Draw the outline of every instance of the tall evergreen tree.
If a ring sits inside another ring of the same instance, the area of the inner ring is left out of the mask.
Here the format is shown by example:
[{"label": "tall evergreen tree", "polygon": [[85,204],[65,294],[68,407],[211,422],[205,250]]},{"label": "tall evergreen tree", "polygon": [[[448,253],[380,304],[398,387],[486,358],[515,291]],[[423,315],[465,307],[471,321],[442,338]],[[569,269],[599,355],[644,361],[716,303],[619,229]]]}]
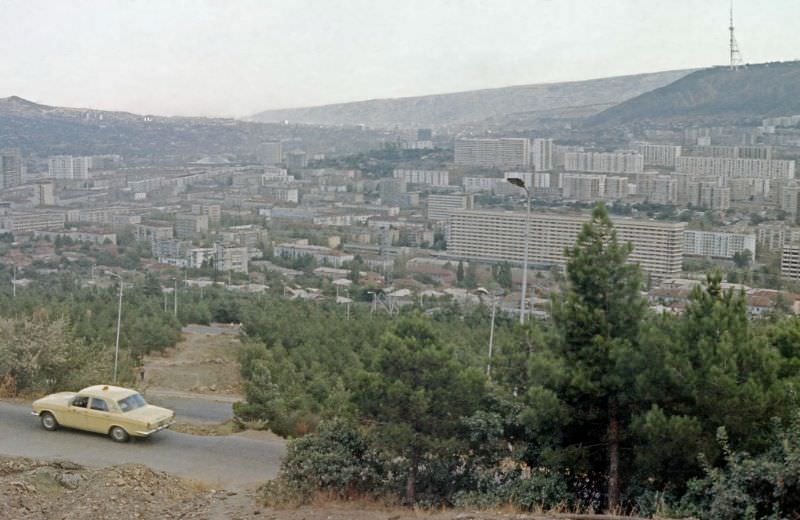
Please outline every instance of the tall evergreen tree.
[{"label": "tall evergreen tree", "polygon": [[640,324],[644,315],[645,303],[640,294],[641,276],[638,265],[626,263],[633,246],[620,243],[605,207],[600,203],[593,212],[591,221],[585,224],[574,247],[567,250],[567,283],[561,299],[555,302],[553,318],[560,335],[559,353],[572,373],[562,397],[572,409],[572,428],[567,441],[579,446],[605,446],[605,456],[589,455],[594,470],[600,469],[605,458],[607,483],[607,506],[610,511],[618,508],[621,485],[621,443],[630,414],[629,409],[634,397],[629,395],[633,373],[626,364],[631,352],[637,349]]}]

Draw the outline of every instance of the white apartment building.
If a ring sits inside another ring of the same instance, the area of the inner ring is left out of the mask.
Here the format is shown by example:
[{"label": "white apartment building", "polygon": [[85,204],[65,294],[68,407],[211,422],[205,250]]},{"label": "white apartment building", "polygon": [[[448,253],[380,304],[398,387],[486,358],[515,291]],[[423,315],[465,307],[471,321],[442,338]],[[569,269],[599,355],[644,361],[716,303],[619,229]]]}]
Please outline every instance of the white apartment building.
[{"label": "white apartment building", "polygon": [[658,204],[674,204],[678,202],[678,180],[672,176],[668,175],[657,175],[652,180],[652,188],[647,194],[647,196],[651,202]]},{"label": "white apartment building", "polygon": [[302,240],[292,243],[281,243],[274,247],[274,255],[286,258],[296,259],[305,256],[312,256],[319,264],[340,268],[346,263],[354,260],[353,254],[345,254],[337,250],[326,247],[320,246],[309,245],[306,240]]},{"label": "white apartment building", "polygon": [[675,168],[676,158],[681,155],[681,146],[656,144],[641,142],[635,145],[638,153],[642,155],[644,166],[657,166],[669,168]]},{"label": "white apartment building", "polygon": [[731,194],[730,188],[722,186],[721,179],[713,177],[700,177],[688,182],[688,203],[693,206],[715,210],[725,210],[730,208]]},{"label": "white apartment building", "polygon": [[449,172],[445,170],[427,170],[405,169],[395,169],[393,173],[394,178],[403,180],[408,184],[416,184],[434,187],[445,187],[449,186]]},{"label": "white apartment building", "polygon": [[727,158],[760,159],[768,160],[772,159],[772,148],[769,146],[736,146],[714,145],[697,145],[686,148],[684,155],[704,157]]},{"label": "white apartment building", "polygon": [[427,219],[434,221],[447,221],[453,211],[472,209],[474,204],[474,199],[473,195],[469,194],[445,195],[447,194],[430,194],[427,200]]},{"label": "white apartment building", "polygon": [[531,140],[531,164],[537,172],[549,171],[553,169],[553,139],[536,138]]},{"label": "white apartment building", "polygon": [[248,273],[248,264],[249,258],[248,251],[248,247],[244,246],[232,246],[216,243],[214,246],[214,263],[216,271],[230,271],[244,273]]},{"label": "white apartment building", "polygon": [[800,244],[787,244],[783,246],[781,258],[781,274],[786,277],[796,280],[800,280]]},{"label": "white apartment building", "polygon": [[627,177],[619,176],[606,176],[605,181],[605,185],[604,198],[611,200],[620,200],[625,198],[629,195],[628,184],[629,180]]},{"label": "white apartment building", "polygon": [[454,161],[456,165],[494,167],[499,168],[510,167],[528,167],[531,159],[530,142],[527,138],[470,139],[456,139],[454,146]]},{"label": "white apartment building", "polygon": [[[448,253],[455,257],[492,263],[506,261],[519,265],[523,262],[524,249],[525,212],[482,211],[473,210],[453,212],[450,222],[450,235],[448,241]],[[643,270],[655,279],[677,277],[681,271],[683,252],[685,223],[642,220],[619,218],[613,220],[620,241],[633,243],[634,249],[629,260],[640,265]],[[536,213],[530,219],[529,262],[533,265],[565,265],[564,248],[574,245],[584,223],[590,219],[589,215],[567,215]]]},{"label": "white apartment building", "polygon": [[562,195],[564,199],[582,201],[591,201],[604,197],[606,184],[606,176],[600,175],[566,173],[561,176],[562,186]]},{"label": "white apartment building", "polygon": [[773,179],[793,179],[795,175],[795,160],[777,160],[730,158],[700,157],[681,157],[676,158],[676,172],[696,175],[726,177],[749,177]]},{"label": "white apartment building", "polygon": [[5,150],[0,150],[0,188],[8,188],[17,186],[22,184],[24,165],[21,154],[19,149],[7,149]]},{"label": "white apartment building", "polygon": [[270,141],[263,144],[260,151],[260,156],[261,162],[267,165],[274,165],[281,164],[283,160],[283,154],[282,143],[278,141]]},{"label": "white apartment building", "polygon": [[0,215],[0,229],[14,233],[19,233],[30,232],[38,230],[59,229],[63,229],[66,221],[66,213],[54,211],[38,211],[36,212],[15,213]]},{"label": "white apartment building", "polygon": [[48,158],[48,173],[49,177],[57,179],[76,180],[84,180],[89,178],[89,168],[91,161],[91,157],[75,157],[67,155],[61,155]]},{"label": "white apartment building", "polygon": [[643,172],[644,166],[644,160],[642,154],[631,152],[566,152],[564,155],[564,166],[567,171],[601,173],[617,173],[634,174]]},{"label": "white apartment building", "polygon": [[492,177],[463,176],[462,179],[462,187],[466,193],[492,192],[497,184],[507,182],[503,179]]},{"label": "white apartment building", "polygon": [[754,256],[756,245],[756,235],[694,230],[684,230],[684,254],[688,256],[699,256],[719,258],[732,258],[736,254],[748,249]]}]

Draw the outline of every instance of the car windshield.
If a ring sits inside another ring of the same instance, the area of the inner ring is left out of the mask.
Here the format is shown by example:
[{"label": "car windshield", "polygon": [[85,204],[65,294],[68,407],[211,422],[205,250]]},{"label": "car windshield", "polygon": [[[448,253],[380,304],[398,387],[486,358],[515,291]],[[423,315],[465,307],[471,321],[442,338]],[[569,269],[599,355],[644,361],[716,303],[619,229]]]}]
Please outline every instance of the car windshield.
[{"label": "car windshield", "polygon": [[122,412],[126,412],[148,405],[144,399],[140,394],[136,393],[129,396],[117,402]]}]

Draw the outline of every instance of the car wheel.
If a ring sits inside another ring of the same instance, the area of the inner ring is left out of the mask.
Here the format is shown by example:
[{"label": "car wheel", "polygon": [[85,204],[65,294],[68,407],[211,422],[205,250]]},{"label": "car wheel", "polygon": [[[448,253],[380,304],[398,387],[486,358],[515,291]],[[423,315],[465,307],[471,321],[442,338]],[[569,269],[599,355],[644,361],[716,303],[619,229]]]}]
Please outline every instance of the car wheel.
[{"label": "car wheel", "polygon": [[117,426],[111,428],[109,433],[110,437],[116,442],[122,443],[127,442],[130,438],[128,433],[122,428]]},{"label": "car wheel", "polygon": [[40,418],[43,428],[49,431],[53,431],[57,429],[59,425],[57,421],[53,415],[48,412],[44,412],[46,413],[42,413]]}]

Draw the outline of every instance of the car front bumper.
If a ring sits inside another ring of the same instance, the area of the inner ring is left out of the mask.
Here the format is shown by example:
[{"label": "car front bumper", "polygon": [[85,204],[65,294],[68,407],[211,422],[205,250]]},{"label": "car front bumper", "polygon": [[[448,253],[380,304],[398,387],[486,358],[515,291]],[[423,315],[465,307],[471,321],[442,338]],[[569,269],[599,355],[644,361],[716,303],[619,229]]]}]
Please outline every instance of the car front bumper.
[{"label": "car front bumper", "polygon": [[147,437],[155,433],[168,428],[176,422],[173,420],[165,424],[150,430],[146,431],[138,431],[133,434],[141,437]]}]

